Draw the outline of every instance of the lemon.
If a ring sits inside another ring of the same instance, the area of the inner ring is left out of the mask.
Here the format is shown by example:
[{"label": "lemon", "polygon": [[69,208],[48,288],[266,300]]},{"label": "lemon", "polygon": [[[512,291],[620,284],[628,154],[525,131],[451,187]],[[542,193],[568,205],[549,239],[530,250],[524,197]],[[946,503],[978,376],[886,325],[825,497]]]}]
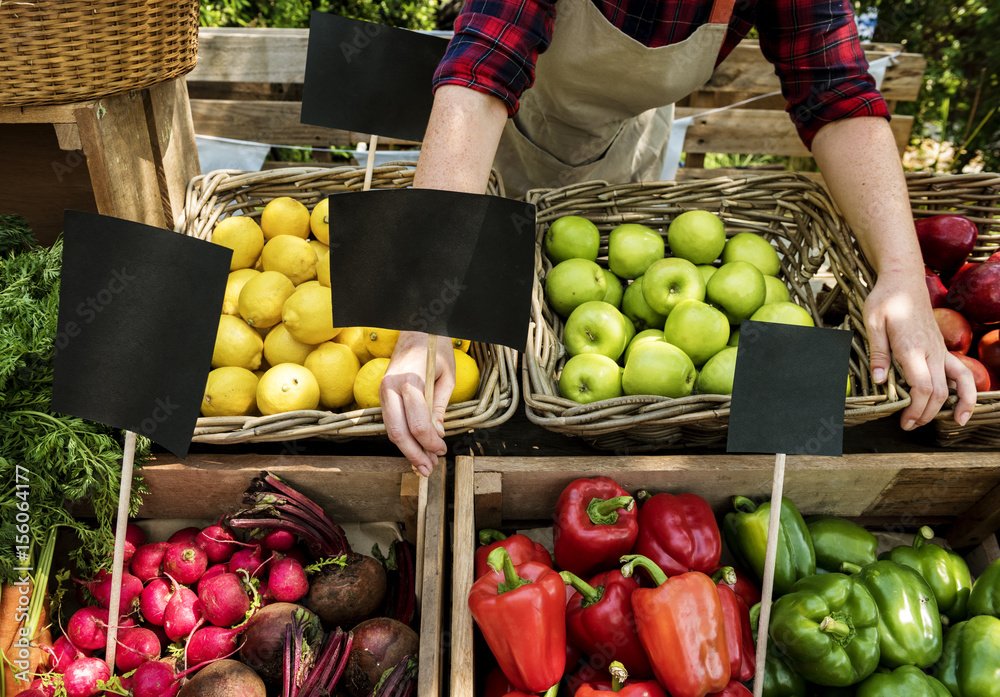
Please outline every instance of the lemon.
[{"label": "lemon", "polygon": [[332,340],[342,330],[332,325],[332,302],[329,288],[321,286],[306,286],[298,289],[286,300],[281,312],[282,321],[291,335],[303,343],[316,344]]},{"label": "lemon", "polygon": [[238,304],[240,316],[251,326],[259,328],[271,327],[281,321],[281,312],[283,304],[295,291],[294,284],[283,274],[276,271],[265,271],[247,281],[241,290]]},{"label": "lemon", "polygon": [[400,334],[400,330],[395,330],[370,327],[364,328],[365,336],[365,346],[369,353],[376,357],[381,357],[390,358],[392,355]]},{"label": "lemon", "polygon": [[320,241],[325,244],[329,244],[329,233],[328,198],[323,198],[314,207],[310,215],[310,228],[313,235]]},{"label": "lemon", "polygon": [[308,281],[297,286],[296,287],[297,290],[302,287],[319,286],[323,285],[318,281],[314,279],[315,280]]},{"label": "lemon", "polygon": [[354,400],[354,382],[361,366],[360,361],[347,345],[331,342],[325,342],[312,351],[305,360],[304,364],[316,377],[320,387],[320,403],[326,408],[335,409],[348,405]]},{"label": "lemon", "polygon": [[251,218],[244,216],[230,216],[219,222],[214,228],[211,239],[212,243],[232,249],[233,253],[230,264],[230,271],[253,267],[264,245],[264,235],[259,225]]},{"label": "lemon", "polygon": [[249,279],[259,274],[259,272],[250,268],[245,268],[230,272],[228,276],[223,305],[222,313],[228,315],[239,316],[239,311],[238,302],[240,293],[243,287]]},{"label": "lemon", "polygon": [[381,381],[385,374],[390,362],[389,358],[377,357],[361,366],[354,380],[353,392],[354,398],[358,405],[362,409],[381,406],[378,392]]},{"label": "lemon", "polygon": [[291,363],[283,363],[270,368],[260,379],[257,386],[257,402],[259,411],[265,415],[277,414],[291,411],[316,409],[319,403],[320,393],[319,385],[314,375],[304,366]]},{"label": "lemon", "polygon": [[367,350],[365,340],[365,327],[346,327],[335,337],[334,341],[348,346],[358,358],[361,364],[365,364],[373,358],[372,354]]},{"label": "lemon", "polygon": [[263,340],[242,318],[221,314],[211,364],[212,368],[232,366],[255,370],[260,366],[262,358]]},{"label": "lemon", "polygon": [[308,237],[310,230],[310,214],[306,206],[299,201],[287,196],[283,196],[274,199],[267,203],[262,212],[260,225],[265,239],[269,240],[280,235],[290,235],[304,240]]},{"label": "lemon", "polygon": [[258,271],[264,271],[261,257],[258,256],[258,257],[254,265],[253,264],[253,269],[257,270]]},{"label": "lemon", "polygon": [[209,372],[201,407],[201,414],[206,417],[225,416],[245,416],[256,412],[256,392],[258,377],[251,371],[241,367],[228,366],[215,369]]},{"label": "lemon", "polygon": [[329,248],[328,245],[315,239],[310,239],[306,241],[308,241],[314,252],[316,254],[317,260],[321,257],[323,253],[327,252]]},{"label": "lemon", "polygon": [[330,261],[329,252],[323,252],[317,261],[316,266],[316,274],[318,282],[328,288],[331,286],[330,273]]},{"label": "lemon", "polygon": [[449,405],[474,399],[479,387],[480,377],[480,371],[475,359],[466,353],[457,349],[453,349],[455,357],[456,370],[454,390],[449,400]]},{"label": "lemon", "polygon": [[261,256],[262,265],[265,271],[276,271],[282,273],[290,279],[294,285],[299,285],[316,277],[316,256],[307,241],[301,238],[288,235],[279,235],[270,239],[264,246]]},{"label": "lemon", "polygon": [[304,343],[292,337],[282,322],[271,328],[264,340],[263,353],[264,357],[272,366],[282,363],[291,363],[304,364],[306,358],[317,346]]},{"label": "lemon", "polygon": [[468,353],[470,349],[471,345],[471,340],[464,340],[456,338],[452,338],[451,340],[453,348],[463,352]]}]

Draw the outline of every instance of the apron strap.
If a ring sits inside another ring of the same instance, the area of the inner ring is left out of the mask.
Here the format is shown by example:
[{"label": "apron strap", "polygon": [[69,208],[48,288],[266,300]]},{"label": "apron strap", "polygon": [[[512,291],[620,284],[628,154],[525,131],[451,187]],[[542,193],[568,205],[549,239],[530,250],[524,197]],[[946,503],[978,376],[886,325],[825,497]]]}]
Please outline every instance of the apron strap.
[{"label": "apron strap", "polygon": [[709,24],[723,24],[728,25],[735,5],[735,0],[714,0],[712,9],[709,20]]}]

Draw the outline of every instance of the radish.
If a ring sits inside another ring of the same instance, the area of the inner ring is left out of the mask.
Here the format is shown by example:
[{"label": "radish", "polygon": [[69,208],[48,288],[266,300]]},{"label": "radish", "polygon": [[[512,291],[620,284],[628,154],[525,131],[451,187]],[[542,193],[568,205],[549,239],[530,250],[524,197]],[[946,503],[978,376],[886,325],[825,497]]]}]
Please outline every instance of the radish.
[{"label": "radish", "polygon": [[229,561],[228,566],[229,572],[239,575],[240,570],[245,570],[252,577],[256,578],[264,571],[264,562],[262,558],[262,549],[260,545],[254,544],[239,550],[233,554]]},{"label": "radish", "polygon": [[153,578],[145,587],[139,597],[139,609],[142,616],[147,622],[159,626],[163,625],[165,610],[173,592],[171,585],[167,580],[160,578]]},{"label": "radish", "polygon": [[164,629],[171,641],[178,641],[187,636],[204,621],[204,614],[202,604],[197,595],[187,587],[177,585],[164,611]]},{"label": "radish", "polygon": [[156,635],[161,647],[165,647],[172,643],[162,626],[147,623],[144,628],[148,629]]},{"label": "radish", "polygon": [[296,536],[292,533],[286,530],[277,529],[269,531],[259,540],[264,549],[276,552],[285,552],[293,548],[296,543]]},{"label": "radish", "polygon": [[93,651],[102,648],[106,645],[107,637],[106,629],[109,617],[106,609],[93,606],[87,606],[74,613],[66,627],[66,634],[72,644],[79,648]]},{"label": "radish", "polygon": [[261,578],[258,585],[257,590],[260,601],[260,607],[263,607],[275,601],[273,597],[270,594],[269,585],[267,579]]},{"label": "radish", "polygon": [[245,626],[241,625],[233,628],[225,628],[214,626],[207,626],[197,629],[191,636],[187,642],[186,651],[186,658],[189,665],[195,666],[199,664],[224,658],[238,651],[238,638]]},{"label": "radish", "polygon": [[201,589],[207,580],[224,573],[228,573],[228,563],[217,563],[208,567],[205,572],[198,581],[196,588],[197,593],[201,596]]},{"label": "radish", "polygon": [[56,692],[56,688],[54,684],[45,684],[42,678],[36,678],[30,683],[28,691],[22,691],[19,696],[32,697],[53,697]]},{"label": "radish", "polygon": [[208,562],[206,552],[192,541],[174,543],[167,547],[162,562],[163,572],[174,579],[179,583],[187,585],[194,584],[206,570]]},{"label": "radish", "polygon": [[219,524],[206,527],[199,532],[194,541],[199,546],[205,551],[210,563],[216,563],[228,561],[237,550],[241,547],[242,543],[236,541],[231,529],[227,526]]},{"label": "radish", "polygon": [[63,684],[67,697],[94,697],[103,691],[97,686],[100,681],[110,680],[111,672],[108,666],[103,660],[92,657],[85,657],[75,661],[68,666],[63,676]]},{"label": "radish", "polygon": [[67,636],[63,635],[54,641],[52,647],[52,671],[58,673],[64,673],[69,664],[80,658],[91,656],[91,650],[83,650],[73,644]]},{"label": "radish", "polygon": [[156,633],[148,629],[140,627],[131,627],[121,632],[118,637],[120,647],[116,655],[116,668],[121,673],[128,673],[134,670],[144,662],[159,659],[162,648]]},{"label": "radish", "polygon": [[273,599],[280,602],[296,602],[305,596],[309,590],[309,582],[302,564],[296,557],[286,556],[272,564],[268,578],[268,590]]},{"label": "radish", "polygon": [[164,555],[171,543],[160,542],[146,544],[137,548],[130,562],[130,571],[145,584],[154,578],[161,575],[161,567]]},{"label": "radish", "polygon": [[126,526],[124,553],[124,563],[128,564],[135,551],[141,546],[146,543],[146,535],[143,529],[133,522],[129,521]]},{"label": "radish", "polygon": [[229,627],[244,619],[251,606],[250,599],[239,577],[231,573],[224,573],[199,584],[199,598],[202,604],[206,620],[219,627]]},{"label": "radish", "polygon": [[[143,582],[137,577],[132,574],[123,571],[121,582],[119,610],[120,614],[128,614],[137,609],[139,597],[143,589]],[[109,609],[112,583],[112,575],[104,573],[94,580],[81,582],[88,590],[101,608]]]},{"label": "radish", "polygon": [[168,543],[189,542],[193,542],[201,530],[197,527],[192,526],[179,529],[170,536],[167,541]]},{"label": "radish", "polygon": [[172,697],[176,695],[180,688],[179,684],[175,681],[175,672],[173,666],[166,661],[160,660],[144,662],[138,667],[132,677],[132,697]]}]

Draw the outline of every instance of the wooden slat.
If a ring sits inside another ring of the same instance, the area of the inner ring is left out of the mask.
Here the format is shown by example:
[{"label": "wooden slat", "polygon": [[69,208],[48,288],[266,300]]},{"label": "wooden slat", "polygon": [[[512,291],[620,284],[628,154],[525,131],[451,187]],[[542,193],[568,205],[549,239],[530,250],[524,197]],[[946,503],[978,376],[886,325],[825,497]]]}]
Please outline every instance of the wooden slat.
[{"label": "wooden slat", "polygon": [[147,127],[150,134],[164,208],[169,228],[173,228],[177,218],[183,209],[187,184],[194,177],[201,173],[187,90],[181,77],[152,86],[143,93],[148,99],[146,106]]},{"label": "wooden slat", "polygon": [[474,580],[474,566],[476,519],[474,507],[475,491],[473,458],[468,456],[455,457],[454,504],[451,626],[450,680],[449,693],[452,697],[474,697],[475,672],[472,647],[473,643],[473,621],[468,606],[468,594]]},{"label": "wooden slat", "polygon": [[420,604],[420,643],[418,664],[417,697],[436,697],[441,694],[443,659],[443,610],[446,566],[445,561],[446,507],[446,467],[443,461],[434,470],[428,482],[428,495],[425,509],[420,512],[425,521],[425,532],[423,550],[419,551],[422,573]]},{"label": "wooden slat", "polygon": [[503,518],[502,511],[503,507],[502,478],[501,473],[482,473],[476,475],[475,484],[475,499],[476,503],[475,518],[479,528],[499,528]]},{"label": "wooden slat", "polygon": [[976,544],[991,536],[994,531],[1000,529],[1000,484],[989,491],[968,510],[962,516],[948,532],[948,541],[953,547],[960,548]]}]

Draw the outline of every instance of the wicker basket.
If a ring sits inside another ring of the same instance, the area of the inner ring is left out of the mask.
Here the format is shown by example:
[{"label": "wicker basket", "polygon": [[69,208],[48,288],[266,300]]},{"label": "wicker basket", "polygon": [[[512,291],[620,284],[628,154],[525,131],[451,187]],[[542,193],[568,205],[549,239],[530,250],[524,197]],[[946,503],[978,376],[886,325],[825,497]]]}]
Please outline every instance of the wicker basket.
[{"label": "wicker basket", "polygon": [[[976,223],[979,229],[978,243],[969,257],[969,261],[983,261],[1000,247],[1000,174],[990,173],[947,175],[928,173],[915,173],[906,175],[912,210],[916,218],[948,213],[955,213],[968,217]],[[953,421],[956,396],[952,395],[934,421],[937,445],[951,447],[971,447],[1000,448],[1000,391],[979,393],[976,407],[969,421],[963,426],[959,426]]]},{"label": "wicker basket", "polygon": [[[755,231],[776,244],[782,257],[780,276],[790,288],[793,300],[809,310],[819,326],[832,307],[847,306],[841,326],[854,331],[850,368],[853,396],[847,399],[845,426],[853,426],[892,414],[909,404],[909,395],[898,386],[893,369],[885,386],[873,385],[869,379],[868,346],[861,315],[864,288],[851,277],[839,279],[832,288],[822,292],[814,278],[833,248],[852,249],[846,227],[823,188],[795,173],[681,182],[660,182],[609,186],[602,182],[592,182],[551,190],[529,191],[527,199],[537,205],[536,272],[529,343],[522,368],[527,415],[531,421],[553,431],[581,437],[600,449],[637,452],[684,446],[715,446],[725,443],[731,397],[723,395],[695,394],[679,399],[650,396],[627,396],[581,405],[559,396],[557,379],[567,357],[561,340],[563,322],[546,304],[542,281],[552,265],[540,250],[546,226],[561,215],[580,215],[593,221],[601,231],[602,247],[599,263],[606,264],[607,236],[612,228],[624,222],[639,222],[665,234],[669,221],[687,209],[709,210],[723,218],[728,236],[741,231]],[[844,258],[848,270],[855,268]]]},{"label": "wicker basket", "polygon": [[[225,215],[244,214],[259,219],[261,208],[270,200],[279,196],[290,196],[310,207],[332,192],[358,191],[363,188],[365,173],[363,168],[346,166],[334,168],[303,167],[256,172],[218,170],[192,179],[187,188],[185,206],[176,226],[176,232],[208,240],[217,221]],[[217,444],[280,441],[310,438],[338,441],[367,437],[381,438],[387,435],[379,407],[345,412],[315,410],[290,412],[262,417],[203,417],[198,419],[192,441]],[[473,343],[470,352],[480,368],[480,382],[476,399],[447,407],[444,423],[446,435],[454,435],[474,429],[491,427],[506,422],[518,406],[519,396],[516,368],[517,353],[508,348],[490,344]],[[371,189],[405,188],[413,184],[413,163],[398,162],[374,168]],[[495,174],[486,191],[492,195],[503,195],[503,186]]]},{"label": "wicker basket", "polygon": [[199,0],[10,0],[0,3],[0,102],[5,106],[25,106],[78,102],[147,87],[191,71],[196,64],[199,15]]}]

